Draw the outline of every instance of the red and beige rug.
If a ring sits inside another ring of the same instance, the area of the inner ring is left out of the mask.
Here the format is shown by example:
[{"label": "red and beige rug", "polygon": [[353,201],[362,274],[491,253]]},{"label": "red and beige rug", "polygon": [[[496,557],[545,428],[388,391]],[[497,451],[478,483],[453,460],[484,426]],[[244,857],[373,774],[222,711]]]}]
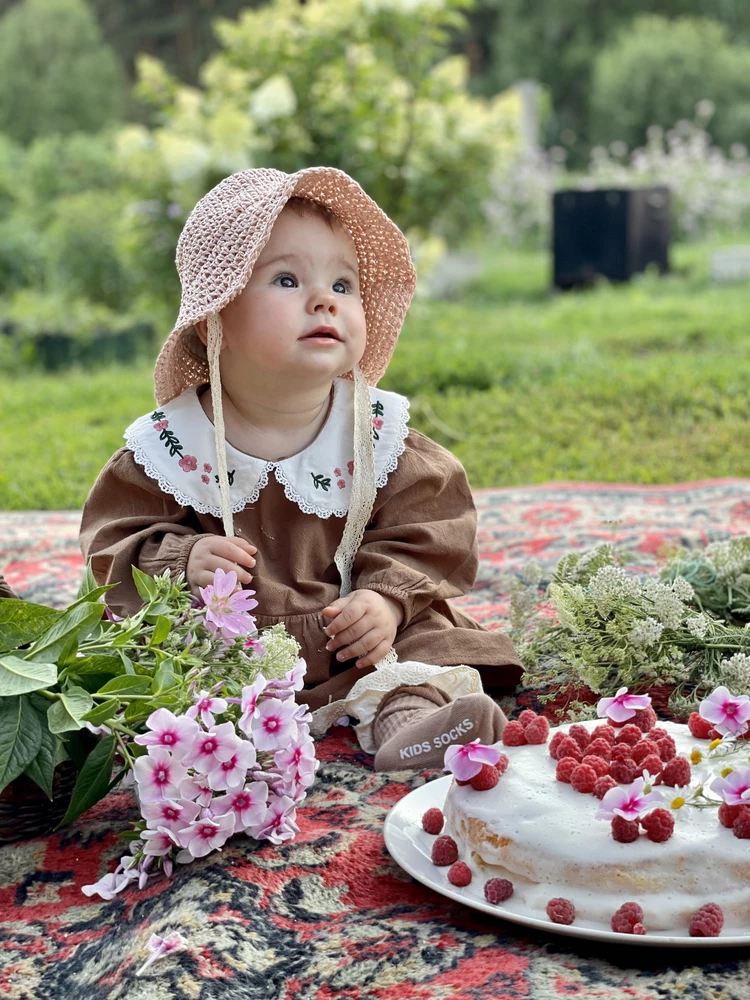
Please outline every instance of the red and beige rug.
[{"label": "red and beige rug", "polygon": [[[383,818],[398,799],[433,775],[416,773],[376,774],[347,729],[336,729],[317,746],[323,766],[299,817],[301,833],[291,845],[255,847],[237,837],[225,850],[140,893],[135,889],[107,902],[89,900],[79,889],[112,868],[123,847],[113,835],[137,815],[130,792],[115,792],[62,833],[0,848],[0,996],[18,1000],[203,1000],[225,996],[237,1000],[554,1000],[564,997],[600,997],[609,1000],[750,1000],[750,963],[743,952],[717,950],[703,953],[610,947],[527,931],[463,908],[413,882],[387,855],[382,836]],[[719,480],[673,486],[638,487],[602,484],[561,484],[478,491],[480,574],[473,593],[455,602],[489,628],[503,627],[508,604],[502,575],[520,569],[533,555],[549,570],[561,555],[610,539],[630,549],[633,562],[648,571],[665,542],[701,547],[711,541],[750,532],[750,480]],[[22,598],[62,607],[74,597],[82,564],[77,545],[78,513],[0,513],[0,570]],[[135,978],[149,935],[179,931],[189,939],[190,949],[153,965],[141,979]]]}]

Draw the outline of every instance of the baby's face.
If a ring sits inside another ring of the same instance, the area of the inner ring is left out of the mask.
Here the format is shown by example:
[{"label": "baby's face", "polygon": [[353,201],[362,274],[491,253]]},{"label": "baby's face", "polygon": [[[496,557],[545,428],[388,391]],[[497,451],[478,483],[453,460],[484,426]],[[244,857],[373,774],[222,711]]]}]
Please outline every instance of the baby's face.
[{"label": "baby's face", "polygon": [[[296,382],[302,377],[319,381],[331,380],[352,369],[365,352],[366,324],[360,293],[357,256],[353,243],[343,227],[335,223],[332,231],[325,220],[316,215],[302,217],[287,206],[281,213],[244,289],[222,312],[222,323],[226,340],[226,351],[221,362],[235,370],[271,375],[285,374]],[[336,336],[312,338],[306,336],[322,325],[332,328]]]}]

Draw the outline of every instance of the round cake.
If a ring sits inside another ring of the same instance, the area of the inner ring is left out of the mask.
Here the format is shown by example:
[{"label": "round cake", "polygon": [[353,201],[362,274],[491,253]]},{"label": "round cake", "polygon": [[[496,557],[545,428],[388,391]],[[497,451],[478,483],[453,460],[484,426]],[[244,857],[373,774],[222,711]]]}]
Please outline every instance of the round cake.
[{"label": "round cake", "polygon": [[[697,740],[685,725],[658,723],[673,739],[677,755],[695,763],[690,772],[691,790],[654,783],[664,800],[657,807],[667,809],[675,821],[672,833],[664,842],[653,842],[642,830],[631,843],[614,840],[611,820],[596,818],[604,803],[592,793],[585,794],[556,777],[558,763],[550,754],[550,745],[498,746],[510,761],[495,787],[480,791],[453,781],[444,804],[445,832],[457,841],[460,856],[485,880],[504,877],[513,883],[514,899],[543,918],[550,899],[560,896],[572,901],[577,918],[609,926],[612,915],[623,903],[633,901],[642,907],[645,928],[685,934],[691,917],[704,903],[718,903],[723,911],[725,928],[750,929],[750,842],[720,823],[717,806],[721,800],[707,789],[713,780],[728,769],[720,761],[707,758],[708,740]],[[744,752],[730,761],[734,767],[747,767],[748,755]],[[590,733],[602,722],[579,723]],[[695,800],[695,787],[702,785],[705,797]],[[679,803],[682,798],[703,803],[703,807]],[[551,732],[570,731],[570,725]]]}]

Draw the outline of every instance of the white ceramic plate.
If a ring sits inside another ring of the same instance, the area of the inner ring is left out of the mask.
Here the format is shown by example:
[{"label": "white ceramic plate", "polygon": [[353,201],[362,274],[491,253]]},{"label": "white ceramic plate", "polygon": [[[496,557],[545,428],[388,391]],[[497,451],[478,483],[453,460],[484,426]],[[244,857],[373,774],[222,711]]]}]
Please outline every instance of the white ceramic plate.
[{"label": "white ceramic plate", "polygon": [[750,947],[750,935],[723,935],[713,938],[691,937],[687,934],[676,935],[663,931],[650,932],[645,935],[633,935],[614,932],[603,925],[582,920],[570,925],[559,925],[541,917],[512,898],[503,904],[495,906],[487,902],[483,894],[483,882],[475,878],[469,886],[462,888],[454,887],[447,879],[447,867],[437,867],[432,863],[430,855],[435,837],[424,832],[421,825],[422,816],[427,809],[434,807],[442,809],[452,777],[447,776],[432,781],[414,790],[399,801],[391,810],[385,820],[384,835],[386,846],[393,859],[415,879],[439,893],[458,902],[502,919],[546,932],[598,941],[641,946],[707,948],[738,946]]}]

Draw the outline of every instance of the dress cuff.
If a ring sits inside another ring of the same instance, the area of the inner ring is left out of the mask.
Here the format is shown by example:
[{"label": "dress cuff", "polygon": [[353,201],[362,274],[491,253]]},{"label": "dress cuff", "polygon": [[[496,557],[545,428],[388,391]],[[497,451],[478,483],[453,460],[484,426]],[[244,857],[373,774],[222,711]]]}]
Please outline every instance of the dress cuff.
[{"label": "dress cuff", "polygon": [[391,598],[400,603],[403,609],[404,617],[398,628],[403,629],[410,623],[412,619],[431,603],[432,598],[427,594],[416,595],[408,591],[382,584],[375,583],[371,584],[358,585],[358,589],[367,589]]}]

